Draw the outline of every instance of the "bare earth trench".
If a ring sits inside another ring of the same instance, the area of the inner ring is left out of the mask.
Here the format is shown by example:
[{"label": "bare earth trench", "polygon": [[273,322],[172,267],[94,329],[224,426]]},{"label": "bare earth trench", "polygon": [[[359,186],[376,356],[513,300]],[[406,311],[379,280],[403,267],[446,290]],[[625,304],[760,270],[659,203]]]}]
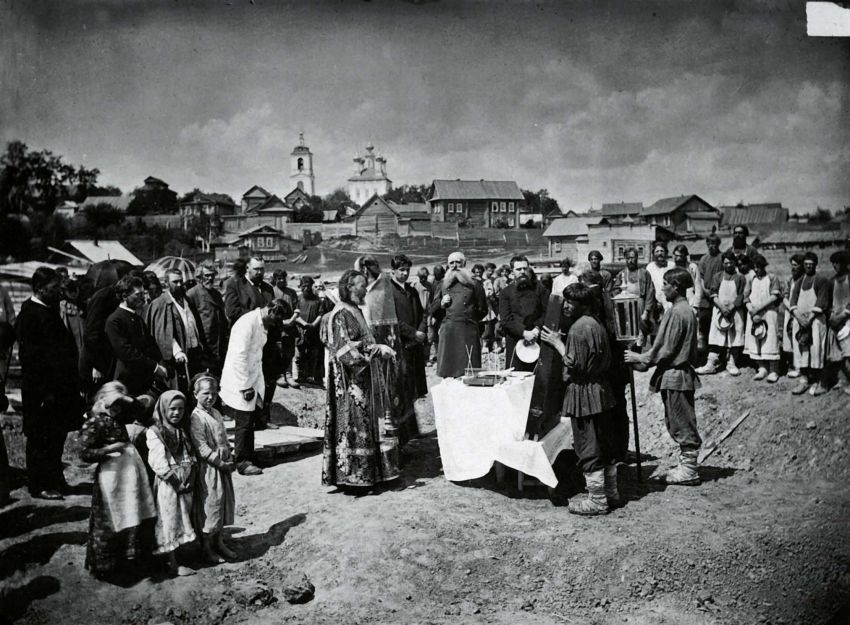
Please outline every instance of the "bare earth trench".
[{"label": "bare earth trench", "polygon": [[[846,396],[833,392],[818,399],[791,397],[788,379],[773,386],[720,375],[704,379],[697,406],[703,438],[711,442],[747,408],[752,413],[700,470],[706,483],[697,488],[669,487],[650,479],[638,484],[633,466],[620,469],[627,506],[603,518],[577,518],[549,501],[545,487],[498,487],[491,476],[460,485],[444,480],[429,397],[416,405],[425,436],[413,442],[401,479],[379,492],[357,498],[320,485],[321,454],[293,456],[250,479],[236,475],[237,517],[231,540],[242,561],[201,569],[193,578],[149,578],[126,588],[93,580],[83,568],[89,499],[85,493],[55,503],[31,500],[22,487],[12,494],[18,501],[0,512],[0,623],[127,624],[310,623],[595,623],[668,624],[848,623],[850,592],[850,418]],[[673,444],[665,433],[660,400],[646,391],[649,374],[637,374],[641,437],[645,474],[663,471],[672,461]],[[310,427],[322,424],[323,390],[277,391],[276,420]],[[66,473],[81,493],[89,492],[93,467],[78,462],[73,437],[68,437]],[[303,605],[288,605],[281,590],[303,574],[316,586],[315,599]],[[2,416],[12,463],[21,467],[20,418],[12,414]],[[577,492],[567,453],[555,464],[565,494]]]}]

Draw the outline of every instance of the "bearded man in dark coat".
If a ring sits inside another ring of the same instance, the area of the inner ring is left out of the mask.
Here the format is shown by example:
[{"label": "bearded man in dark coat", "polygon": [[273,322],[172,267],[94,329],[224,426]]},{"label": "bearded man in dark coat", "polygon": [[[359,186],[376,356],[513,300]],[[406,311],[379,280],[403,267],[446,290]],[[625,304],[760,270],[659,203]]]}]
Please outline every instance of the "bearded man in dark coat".
[{"label": "bearded man in dark coat", "polygon": [[83,405],[78,374],[78,354],[73,336],[62,321],[59,312],[62,278],[55,270],[40,266],[34,273],[32,279],[33,296],[22,304],[15,326],[22,374],[21,384],[23,423],[23,430],[26,437],[26,460],[30,493],[35,497],[46,499],[62,499],[62,491],[67,489],[62,466],[62,454],[67,433],[78,428],[82,422]]},{"label": "bearded man in dark coat", "polygon": [[487,314],[488,306],[483,286],[474,280],[471,273],[465,269],[466,261],[464,254],[458,250],[448,256],[448,267],[445,276],[436,289],[430,312],[433,317],[440,321],[439,340],[437,358],[437,375],[441,377],[462,377],[467,367],[481,368],[481,342],[478,324]]},{"label": "bearded man in dark coat", "polygon": [[502,330],[506,338],[506,366],[521,371],[532,371],[537,363],[525,363],[514,357],[516,345],[521,341],[532,343],[537,342],[548,304],[549,292],[534,276],[530,268],[528,260],[525,256],[518,255],[513,257],[510,262],[514,280],[511,284],[501,290],[499,297],[499,314]]}]

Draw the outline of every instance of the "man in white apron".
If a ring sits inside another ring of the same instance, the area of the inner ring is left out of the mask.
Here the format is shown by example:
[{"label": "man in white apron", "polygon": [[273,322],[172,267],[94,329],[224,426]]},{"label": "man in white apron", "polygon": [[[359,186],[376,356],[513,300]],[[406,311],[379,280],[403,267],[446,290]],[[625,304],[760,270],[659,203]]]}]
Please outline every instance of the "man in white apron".
[{"label": "man in white apron", "polygon": [[825,393],[826,389],[821,383],[821,375],[825,363],[827,331],[825,316],[829,306],[830,280],[816,273],[818,258],[814,252],[807,252],[804,256],[804,275],[794,288],[791,295],[791,313],[794,319],[792,326],[792,343],[795,367],[801,372],[798,385],[792,390],[792,394],[799,395],[808,391],[810,395],[816,396]]},{"label": "man in white apron", "polygon": [[832,253],[830,260],[836,273],[831,280],[832,287],[831,296],[832,301],[829,319],[829,333],[827,359],[831,366],[836,370],[837,382],[833,388],[841,390],[846,394],[850,395],[850,277],[848,277],[848,265],[850,265],[850,252],[844,250]]},{"label": "man in white apron", "polygon": [[783,313],[781,321],[782,347],[782,355],[788,366],[786,377],[793,379],[799,378],[800,374],[799,370],[795,367],[794,362],[792,340],[791,338],[793,317],[791,313],[791,307],[790,300],[795,284],[801,280],[803,276],[803,254],[795,254],[789,259],[791,275],[784,286],[783,297]]},{"label": "man in white apron", "polygon": [[719,372],[722,362],[726,360],[726,371],[733,376],[741,375],[736,363],[741,363],[744,341],[745,323],[743,301],[746,279],[737,270],[737,258],[730,249],[723,253],[723,272],[714,276],[713,284],[709,287],[713,308],[708,340],[709,354],[706,364],[696,370],[699,375],[709,375]]},{"label": "man in white apron", "polygon": [[779,305],[782,299],[782,285],[776,276],[767,272],[768,261],[760,254],[756,254],[753,262],[755,267],[753,279],[746,287],[744,301],[747,311],[744,353],[759,367],[753,380],[765,380],[774,384],[778,379],[778,366],[780,358],[780,349],[779,334],[777,330]]}]

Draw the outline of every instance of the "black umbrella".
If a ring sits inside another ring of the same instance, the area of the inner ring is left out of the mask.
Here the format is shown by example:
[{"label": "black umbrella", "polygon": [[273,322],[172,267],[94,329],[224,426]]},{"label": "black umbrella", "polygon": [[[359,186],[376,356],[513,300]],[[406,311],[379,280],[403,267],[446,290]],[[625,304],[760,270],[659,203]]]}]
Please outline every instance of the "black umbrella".
[{"label": "black umbrella", "polygon": [[110,259],[105,261],[98,262],[91,265],[85,275],[86,279],[90,280],[96,290],[113,285],[122,277],[135,267],[127,261]]}]

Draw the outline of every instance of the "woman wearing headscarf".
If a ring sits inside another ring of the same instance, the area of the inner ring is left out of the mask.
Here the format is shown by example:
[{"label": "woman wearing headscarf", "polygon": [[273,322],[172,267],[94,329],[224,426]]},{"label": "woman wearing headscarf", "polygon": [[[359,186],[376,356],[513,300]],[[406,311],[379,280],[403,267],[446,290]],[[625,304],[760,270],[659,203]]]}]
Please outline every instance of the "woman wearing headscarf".
[{"label": "woman wearing headscarf", "polygon": [[180,576],[192,575],[196,571],[184,566],[178,566],[175,554],[176,548],[197,539],[192,522],[192,496],[195,468],[195,454],[189,437],[185,430],[185,397],[180,391],[168,390],[160,396],[154,410],[154,423],[147,431],[148,458],[149,464],[155,475],[153,489],[158,517],[156,525],[156,554],[166,556],[169,569],[172,574]]},{"label": "woman wearing headscarf", "polygon": [[153,540],[153,520],[157,515],[144,463],[129,438],[125,425],[121,422],[132,418],[133,399],[126,395],[126,389],[121,382],[108,382],[95,395],[95,402],[88,414],[80,433],[81,457],[84,462],[98,463],[95,472],[85,566],[95,577],[101,579],[116,571],[124,561],[140,559],[150,552]]},{"label": "woman wearing headscarf", "polygon": [[341,277],[339,283],[339,301],[327,317],[322,329],[322,339],[328,351],[329,365],[323,458],[322,484],[346,487],[366,487],[396,478],[399,472],[390,455],[381,453],[381,426],[387,394],[381,360],[390,358],[395,354],[391,348],[377,343],[360,309],[366,298],[366,280],[362,273],[349,269]]}]

